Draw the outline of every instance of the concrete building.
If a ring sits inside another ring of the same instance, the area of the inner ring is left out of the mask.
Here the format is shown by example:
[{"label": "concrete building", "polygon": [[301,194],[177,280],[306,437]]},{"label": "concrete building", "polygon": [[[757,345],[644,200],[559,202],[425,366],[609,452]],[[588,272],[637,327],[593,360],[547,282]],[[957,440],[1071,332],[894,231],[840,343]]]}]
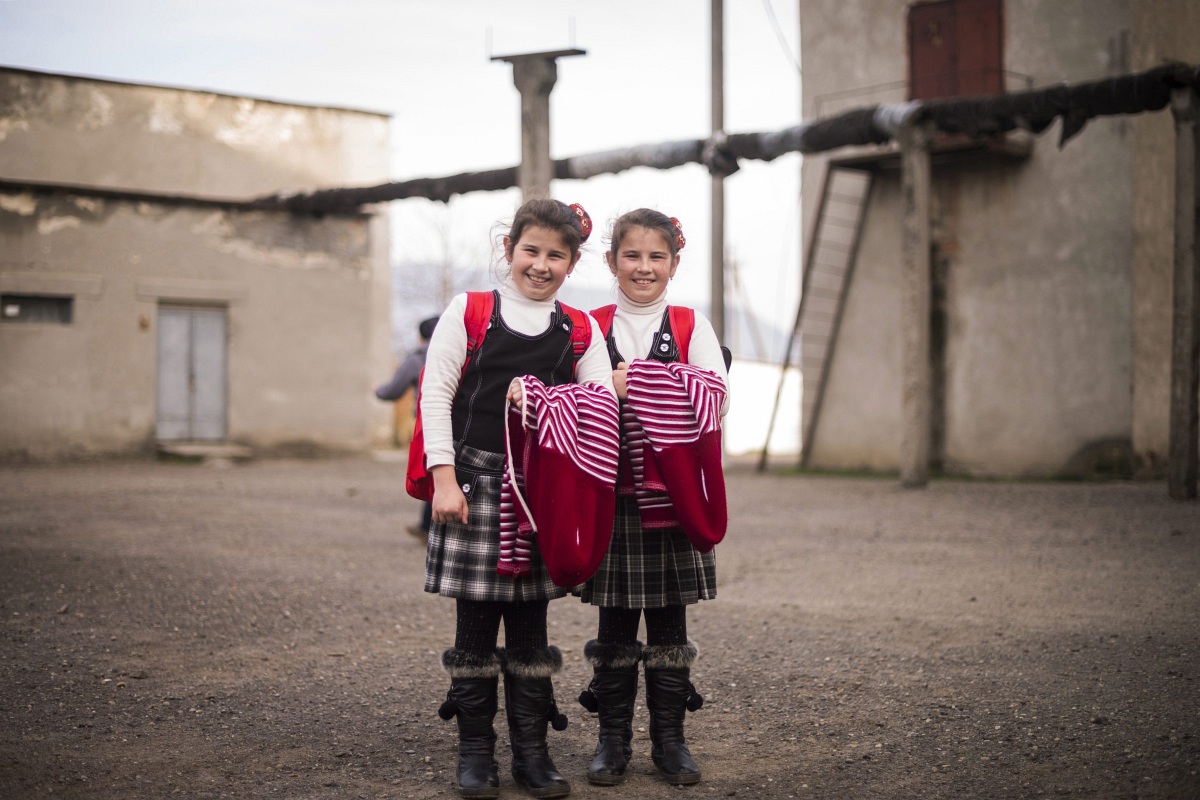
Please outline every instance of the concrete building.
[{"label": "concrete building", "polygon": [[278,191],[378,183],[389,178],[389,118],[375,112],[299,105],[188,90],[0,68],[0,457],[49,458],[148,452],[161,442],[203,441],[240,444],[264,451],[361,450],[388,438],[390,409],[373,399],[371,385],[390,373],[387,215],[357,214],[309,218],[256,210],[245,201]]},{"label": "concrete building", "polygon": [[[950,473],[1007,476],[1081,474],[1098,471],[1162,475],[1169,439],[1174,157],[1172,115],[1168,112],[1097,119],[1060,149],[1058,124],[1040,136],[986,143],[941,142],[933,159],[934,335],[933,465]],[[1093,80],[1152,68],[1167,60],[1200,63],[1200,6],[1190,0],[940,0],[916,4],[898,0],[799,0],[803,60],[804,118],[815,119],[859,106],[924,98],[983,94]],[[869,168],[873,183],[859,228],[858,250],[815,429],[806,443],[812,467],[895,471],[900,464],[902,387],[900,294],[902,201],[898,160],[885,149],[863,149],[806,157],[803,169],[805,231],[811,230],[827,168],[838,165]]]}]

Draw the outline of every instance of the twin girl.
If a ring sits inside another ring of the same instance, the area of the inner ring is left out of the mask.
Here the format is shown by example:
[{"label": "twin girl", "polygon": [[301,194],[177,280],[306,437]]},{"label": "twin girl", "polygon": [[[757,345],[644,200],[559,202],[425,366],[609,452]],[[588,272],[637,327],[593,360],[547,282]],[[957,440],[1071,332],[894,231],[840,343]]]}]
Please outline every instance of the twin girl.
[{"label": "twin girl", "polygon": [[[456,599],[455,644],[440,659],[452,682],[440,715],[457,719],[459,736],[458,789],[463,797],[496,798],[500,792],[494,723],[502,678],[514,780],[537,798],[565,797],[571,788],[548,754],[547,728],[567,725],[556,703],[551,678],[562,666],[561,652],[547,640],[548,601],[573,593],[599,609],[597,635],[583,647],[594,674],[579,702],[599,715],[599,741],[586,777],[595,785],[621,784],[632,753],[632,727],[639,675],[644,672],[652,761],[670,784],[693,784],[702,778],[684,738],[684,716],[703,702],[689,678],[698,649],[687,637],[686,606],[717,594],[712,546],[724,533],[724,493],[708,499],[695,465],[720,474],[719,425],[727,404],[727,366],[710,322],[690,309],[667,306],[667,288],[678,267],[685,241],[679,221],[647,208],[617,218],[604,259],[617,282],[616,304],[584,315],[556,301],[557,291],[576,266],[593,224],[583,208],[541,198],[522,205],[503,240],[507,274],[492,298],[485,336],[468,328],[479,298],[470,293],[456,296],[440,319],[428,349],[421,399],[426,464],[433,481],[432,524],[428,539],[425,591]],[[556,585],[535,541],[523,543],[510,535],[512,506],[505,488],[506,417],[537,387],[598,406],[620,404],[620,457],[611,541],[591,579],[573,589]],[[662,410],[683,403],[693,412],[688,430],[678,429],[677,416]],[[643,615],[647,641],[637,639]],[[505,647],[496,646],[503,621]]]}]

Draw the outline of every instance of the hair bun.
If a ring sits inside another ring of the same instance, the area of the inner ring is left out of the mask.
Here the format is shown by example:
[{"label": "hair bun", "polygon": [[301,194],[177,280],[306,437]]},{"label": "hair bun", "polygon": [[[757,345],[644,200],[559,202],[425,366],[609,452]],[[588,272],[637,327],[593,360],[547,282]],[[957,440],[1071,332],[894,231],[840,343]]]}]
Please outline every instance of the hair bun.
[{"label": "hair bun", "polygon": [[592,220],[584,208],[579,203],[573,203],[568,206],[576,215],[580,224],[581,236],[581,241],[585,243],[588,239],[593,228]]}]

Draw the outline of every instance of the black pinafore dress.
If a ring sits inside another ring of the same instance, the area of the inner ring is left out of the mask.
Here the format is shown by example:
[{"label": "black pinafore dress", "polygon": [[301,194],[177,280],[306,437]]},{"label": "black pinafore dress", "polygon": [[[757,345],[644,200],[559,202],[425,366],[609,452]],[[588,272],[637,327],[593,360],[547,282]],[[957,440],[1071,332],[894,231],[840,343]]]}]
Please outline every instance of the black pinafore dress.
[{"label": "black pinafore dress", "polygon": [[[686,605],[716,597],[715,551],[703,554],[694,548],[684,532],[680,528],[643,530],[635,497],[619,495],[612,539],[608,550],[596,573],[579,591],[582,601],[596,606],[626,608],[658,608],[675,605]],[[680,361],[680,354],[670,327],[668,312],[664,311],[663,318],[647,359],[668,363]],[[612,367],[625,360],[618,351],[610,329],[607,343]],[[628,412],[622,403],[622,414]]]},{"label": "black pinafore dress", "polygon": [[500,295],[496,293],[494,309],[484,340],[468,364],[452,406],[452,426],[456,457],[456,476],[468,502],[468,523],[435,523],[429,532],[424,591],[450,597],[481,601],[525,601],[560,598],[570,591],[555,585],[548,574],[535,541],[531,555],[532,574],[516,579],[498,574],[500,493],[504,458],[504,422],[507,388],[514,377],[532,375],[548,386],[572,382],[574,365],[570,318],[557,302],[549,328],[531,337],[509,329],[502,320]]}]

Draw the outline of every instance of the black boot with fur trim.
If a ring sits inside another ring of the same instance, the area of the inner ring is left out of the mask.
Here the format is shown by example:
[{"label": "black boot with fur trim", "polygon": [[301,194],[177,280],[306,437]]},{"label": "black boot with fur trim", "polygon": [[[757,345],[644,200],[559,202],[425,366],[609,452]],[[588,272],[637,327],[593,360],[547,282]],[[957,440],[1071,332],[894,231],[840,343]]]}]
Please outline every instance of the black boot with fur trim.
[{"label": "black boot with fur trim", "polygon": [[696,645],[690,641],[685,645],[646,646],[643,651],[646,677],[647,708],[650,718],[650,736],[652,744],[652,759],[660,774],[671,784],[692,784],[701,781],[701,773],[690,753],[684,737],[684,720],[686,712],[700,710],[704,698],[697,693],[689,679],[690,667],[697,655]]},{"label": "black boot with fur trim", "polygon": [[503,665],[506,713],[513,756],[512,773],[514,780],[537,798],[561,798],[570,794],[570,784],[558,771],[550,757],[547,744],[547,722],[558,732],[567,728],[567,718],[559,712],[554,696],[551,676],[562,668],[562,655],[556,646],[528,650],[500,651]]},{"label": "black boot with fur trim", "polygon": [[584,658],[593,666],[594,674],[588,687],[579,697],[580,705],[599,716],[599,741],[587,775],[589,782],[598,785],[616,785],[625,781],[625,772],[631,756],[632,724],[638,685],[638,669],[643,647],[641,641],[630,644],[607,644],[591,639],[584,647]]},{"label": "black boot with fur trim", "polygon": [[451,687],[438,713],[445,721],[457,716],[459,736],[459,756],[457,770],[460,796],[467,798],[498,798],[500,793],[497,761],[494,757],[496,738],[493,721],[498,709],[498,678],[502,663],[496,654],[477,654],[451,647],[442,654],[441,664],[451,678]]}]

